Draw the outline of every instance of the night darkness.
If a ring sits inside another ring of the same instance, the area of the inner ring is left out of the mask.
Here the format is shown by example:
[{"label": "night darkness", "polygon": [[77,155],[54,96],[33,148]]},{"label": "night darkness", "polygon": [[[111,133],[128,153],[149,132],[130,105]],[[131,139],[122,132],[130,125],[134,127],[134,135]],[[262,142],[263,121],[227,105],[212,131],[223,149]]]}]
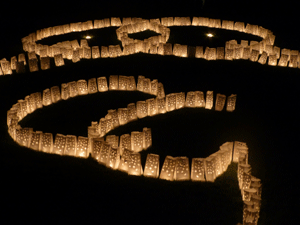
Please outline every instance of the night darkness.
[{"label": "night darkness", "polygon": [[[143,224],[226,224],[234,225],[242,221],[242,201],[236,177],[237,164],[232,164],[229,169],[213,183],[173,182],[129,176],[121,172],[109,170],[92,159],[84,159],[37,152],[20,146],[12,140],[7,132],[6,114],[13,104],[28,95],[67,82],[112,75],[143,76],[163,83],[166,94],[199,90],[205,92],[209,90],[226,95],[237,94],[236,110],[232,112],[198,109],[185,109],[139,120],[116,129],[109,134],[119,135],[133,131],[141,131],[144,126],[152,128],[153,146],[142,154],[142,166],[148,153],[160,154],[160,167],[166,156],[188,156],[190,160],[199,157],[204,158],[218,150],[220,145],[228,141],[245,141],[249,148],[249,163],[252,167],[252,174],[262,180],[262,206],[258,224],[295,224],[296,215],[294,211],[298,209],[297,180],[299,174],[296,170],[299,133],[298,104],[298,84],[300,69],[267,66],[243,60],[227,61],[207,61],[202,59],[140,54],[116,58],[82,60],[74,65],[70,60],[62,67],[55,68],[53,58],[50,70],[0,77],[0,141],[1,155],[0,159],[2,196],[1,224],[116,224],[120,223]],[[129,1],[81,1],[73,4],[55,1],[30,3],[3,3],[2,8],[11,14],[1,13],[0,59],[13,57],[23,52],[21,38],[39,29],[76,22],[114,17],[140,17],[146,19],[166,17],[205,17],[256,24],[272,31],[275,36],[275,46],[295,50],[300,50],[298,31],[299,22],[297,9],[292,1],[285,1],[284,5],[269,1],[219,1],[215,0],[197,1]],[[21,123],[21,127],[28,127],[45,132],[87,136],[87,126],[105,116],[108,110],[126,107],[130,103],[148,99],[149,95],[141,93],[117,91],[78,97],[51,105],[28,115]],[[261,40],[257,37],[239,32],[199,27],[170,27],[171,33],[169,42],[194,46],[223,47],[228,40]],[[85,35],[93,35],[93,39],[89,40],[89,46],[104,46],[121,44],[115,36],[115,27],[51,37],[39,42],[48,45],[67,40],[80,39]],[[143,39],[154,33],[146,32],[131,37]],[[209,38],[204,35],[208,32],[214,32],[215,38]]]}]

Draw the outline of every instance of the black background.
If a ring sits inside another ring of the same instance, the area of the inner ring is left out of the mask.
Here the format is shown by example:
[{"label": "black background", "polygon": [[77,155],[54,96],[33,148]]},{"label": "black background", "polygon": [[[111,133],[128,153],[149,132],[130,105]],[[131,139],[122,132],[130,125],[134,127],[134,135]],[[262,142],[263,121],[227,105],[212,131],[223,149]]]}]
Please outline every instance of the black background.
[{"label": "black background", "polygon": [[[5,211],[1,210],[3,224],[76,224],[123,223],[192,224],[235,224],[242,221],[242,202],[237,185],[235,164],[214,183],[170,182],[128,176],[116,171],[111,171],[89,159],[77,159],[35,152],[19,146],[7,135],[6,113],[12,105],[29,94],[69,81],[112,75],[143,75],[152,79],[157,79],[164,84],[166,93],[213,90],[215,94],[237,94],[237,107],[234,113],[212,111],[201,109],[186,109],[129,124],[112,132],[118,135],[151,126],[154,146],[142,155],[144,161],[148,152],[160,154],[161,166],[166,155],[196,157],[206,157],[216,151],[220,145],[227,141],[243,141],[249,145],[249,162],[253,167],[252,174],[262,179],[263,186],[262,207],[259,224],[295,224],[299,200],[297,182],[299,176],[297,172],[299,127],[298,112],[298,83],[299,69],[275,67],[241,60],[229,62],[225,61],[208,61],[201,59],[187,59],[172,57],[139,54],[115,59],[82,60],[75,64],[68,62],[64,67],[31,73],[0,77],[1,117],[1,185],[4,189],[1,193],[1,202]],[[204,4],[200,1],[155,1],[96,1],[87,1],[68,3],[55,1],[47,2],[8,2],[1,4],[0,59],[12,57],[22,52],[21,38],[39,29],[69,23],[113,17],[139,17],[147,19],[171,16],[200,16],[256,24],[271,30],[276,36],[275,45],[281,48],[299,49],[299,21],[296,1],[220,1],[206,0]],[[151,96],[139,93],[114,92],[80,97],[57,103],[34,113],[22,120],[22,126],[45,132],[80,135],[86,136],[87,128],[91,121],[96,121],[105,115],[108,109],[126,107],[128,103],[146,99]],[[204,35],[209,29],[196,27],[173,27],[171,31],[170,42],[190,45],[223,46],[227,40],[236,39],[260,40],[252,36],[216,29],[216,39],[207,40]],[[90,45],[101,45],[120,44],[115,38],[115,28],[106,28],[91,32],[95,36]],[[45,44],[53,44],[67,37],[61,36],[43,40]],[[78,33],[71,36],[80,39],[82,34]]]}]

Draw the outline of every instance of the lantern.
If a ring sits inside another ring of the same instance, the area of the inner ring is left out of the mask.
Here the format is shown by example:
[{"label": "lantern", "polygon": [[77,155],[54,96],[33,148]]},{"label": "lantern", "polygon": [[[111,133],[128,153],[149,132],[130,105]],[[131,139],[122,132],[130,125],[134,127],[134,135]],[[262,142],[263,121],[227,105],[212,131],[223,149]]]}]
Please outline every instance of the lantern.
[{"label": "lantern", "polygon": [[192,26],[199,26],[199,17],[193,17],[192,20]]},{"label": "lantern", "polygon": [[104,27],[110,27],[111,25],[110,18],[105,18],[103,19],[104,23]]},{"label": "lantern", "polygon": [[108,48],[109,57],[113,58],[117,57],[117,53],[114,45],[109,45]]},{"label": "lantern", "polygon": [[233,30],[234,26],[234,21],[228,21],[227,24],[227,29],[229,30]]},{"label": "lantern", "polygon": [[259,212],[261,207],[261,197],[255,194],[252,194],[251,197],[250,202],[253,202],[253,208]]},{"label": "lantern", "polygon": [[111,26],[121,26],[122,25],[121,21],[119,17],[111,17]]},{"label": "lantern", "polygon": [[207,60],[216,60],[216,48],[212,48],[206,47],[206,49],[204,55]]},{"label": "lantern", "polygon": [[70,97],[70,87],[68,83],[66,84],[67,83],[62,83],[61,86],[61,99],[66,100]]},{"label": "lantern", "polygon": [[244,32],[245,30],[245,26],[244,22],[235,22],[234,26],[234,30],[241,32]]},{"label": "lantern", "polygon": [[221,162],[222,171],[223,171],[222,173],[226,171],[230,162],[228,159],[230,154],[230,156],[231,156],[229,151],[224,149],[223,149],[219,148],[221,149],[217,152],[219,154]]},{"label": "lantern", "polygon": [[255,209],[248,207],[246,208],[244,208],[243,213],[243,224],[248,225],[257,225],[257,224],[259,217],[259,211]]},{"label": "lantern", "polygon": [[84,158],[88,157],[88,143],[89,141],[87,137],[78,136],[77,143],[76,152],[76,156],[79,157],[84,157]]},{"label": "lantern", "polygon": [[158,112],[157,102],[156,98],[150,98],[152,99],[147,99],[146,102],[148,105],[148,114],[149,116],[153,116],[159,113]]},{"label": "lantern", "polygon": [[243,183],[243,177],[244,173],[250,173],[251,171],[251,166],[248,164],[238,164],[238,177],[239,187],[242,191]]},{"label": "lantern", "polygon": [[298,55],[291,55],[290,58],[289,65],[287,66],[291,67],[296,68],[298,67]]},{"label": "lantern", "polygon": [[243,192],[243,201],[250,201],[251,199],[251,195],[255,194],[256,192],[256,190],[254,189],[245,189]]},{"label": "lantern", "polygon": [[68,83],[70,90],[70,97],[73,97],[78,96],[79,92],[78,94],[78,89],[77,82],[75,81],[70,82]]},{"label": "lantern", "polygon": [[172,111],[176,109],[176,95],[177,94],[174,93],[166,95],[166,110],[169,111],[167,112]]},{"label": "lantern", "polygon": [[127,90],[127,86],[129,82],[128,83],[129,78],[126,76],[124,76],[120,75],[119,78],[119,85],[118,83],[119,90]]},{"label": "lantern", "polygon": [[203,50],[203,46],[196,46],[195,58],[204,58]]},{"label": "lantern", "polygon": [[128,172],[128,168],[129,164],[128,166],[130,159],[131,153],[132,153],[134,152],[130,150],[125,148],[121,157],[120,162],[118,168],[118,170],[125,172]]},{"label": "lantern", "polygon": [[144,78],[143,80],[142,78],[142,83],[143,87],[142,92],[150,94],[151,88],[151,80],[148,78]]},{"label": "lantern", "polygon": [[250,189],[251,179],[251,173],[249,172],[243,172],[241,180],[241,188],[242,194],[243,196],[243,191],[246,189]]},{"label": "lantern", "polygon": [[28,147],[30,143],[31,134],[33,131],[33,129],[31,128],[21,128],[16,130],[16,141],[19,145],[23,146]]},{"label": "lantern", "polygon": [[108,110],[108,114],[111,115],[112,121],[112,126],[115,128],[119,126],[119,119],[118,112],[114,109],[112,110]]},{"label": "lantern", "polygon": [[172,55],[173,53],[172,48],[172,44],[171,43],[167,43],[163,45],[164,47],[163,46],[164,50],[164,54],[162,55]]},{"label": "lantern", "polygon": [[150,47],[150,54],[158,54],[157,47],[155,44],[151,44]]},{"label": "lantern", "polygon": [[146,78],[143,76],[138,76],[137,89],[139,91],[143,92],[143,82],[144,84],[143,80]]},{"label": "lantern", "polygon": [[164,55],[164,44],[163,43],[159,43],[158,46],[157,50],[157,54],[162,55]]},{"label": "lantern", "polygon": [[241,164],[248,164],[248,148],[242,149],[244,148],[239,147],[238,159],[238,163]]},{"label": "lantern", "polygon": [[226,47],[225,52],[225,60],[233,60],[234,56],[234,49],[227,49]]},{"label": "lantern", "polygon": [[238,162],[239,155],[239,151],[242,150],[248,150],[248,148],[246,144],[247,143],[235,141],[234,143],[233,154],[233,162]]},{"label": "lantern", "polygon": [[187,95],[185,103],[185,107],[195,107],[195,93],[191,91],[186,93],[188,94]]},{"label": "lantern", "polygon": [[99,122],[99,131],[100,137],[103,137],[107,132],[106,133],[107,123],[105,118],[101,118]]},{"label": "lantern", "polygon": [[80,61],[80,56],[79,49],[75,49],[74,51],[73,49],[72,58],[72,62],[75,63],[79,61]]},{"label": "lantern", "polygon": [[79,47],[81,48],[78,48],[79,54],[80,59],[84,58],[83,52],[83,48]]},{"label": "lantern", "polygon": [[165,95],[163,84],[160,82],[159,81],[157,88],[157,97],[161,98],[166,96]]},{"label": "lantern", "polygon": [[184,107],[185,105],[185,93],[183,92],[179,92],[181,93],[176,93],[176,109],[179,109]]},{"label": "lantern", "polygon": [[251,179],[250,189],[254,189],[255,191],[255,195],[259,196],[260,198],[261,196],[262,191],[262,187],[261,183],[253,183]]},{"label": "lantern", "polygon": [[57,101],[61,100],[61,96],[60,91],[58,86],[53,86],[55,87],[51,87],[51,99],[52,103],[56,103]]},{"label": "lantern", "polygon": [[[19,73],[17,74],[21,73],[25,73],[26,72],[23,60],[22,62],[16,62],[16,73]],[[1,67],[0,70],[0,75],[4,74],[3,73]]]},{"label": "lantern", "polygon": [[181,50],[181,45],[179,44],[174,44],[173,49],[173,55],[176,56],[180,56]]},{"label": "lantern", "polygon": [[84,95],[88,94],[88,92],[87,81],[82,79],[77,81],[78,94],[80,95]]},{"label": "lantern", "polygon": [[221,159],[222,160],[221,154],[218,153],[220,152],[217,152],[209,156],[212,158],[214,165],[215,173],[215,177],[217,177],[221,175],[224,171],[223,170],[222,163]]},{"label": "lantern", "polygon": [[118,90],[119,88],[119,84],[117,83],[119,83],[118,79],[118,75],[110,75],[109,80],[109,90]]},{"label": "lantern", "polygon": [[136,105],[137,115],[138,118],[143,118],[147,116],[148,116],[148,102],[144,101],[137,101]]},{"label": "lantern", "polygon": [[243,53],[243,49],[245,48],[241,47],[237,47],[239,48],[235,48],[234,51],[234,55],[235,59],[242,59]]},{"label": "lantern", "polygon": [[[38,60],[34,58],[33,59],[29,59],[29,68],[30,72],[33,72],[38,71]],[[4,74],[5,74],[4,70],[2,69]],[[6,72],[6,74],[9,74],[9,72]]]},{"label": "lantern", "polygon": [[75,156],[75,154],[77,146],[77,137],[74,135],[68,135],[65,137],[66,141],[65,139],[65,144],[64,155]]},{"label": "lantern", "polygon": [[166,101],[165,97],[158,97],[156,98],[157,100],[158,113],[166,113]]},{"label": "lantern", "polygon": [[91,151],[92,157],[98,161],[99,161],[100,157],[101,148],[104,141],[103,142],[103,138],[92,138],[91,141]]},{"label": "lantern", "polygon": [[96,78],[92,78],[88,80],[88,93],[90,94],[98,92],[97,85],[97,83]]},{"label": "lantern", "polygon": [[288,62],[289,55],[283,54],[282,54],[279,60],[278,65],[281,66],[287,66]]},{"label": "lantern", "polygon": [[42,132],[40,131],[35,131],[37,132],[32,132],[31,134],[29,146],[27,146],[31,149],[36,150],[38,151],[41,150],[41,144]]},{"label": "lantern", "polygon": [[153,154],[148,154],[146,160],[144,174],[145,178],[146,177],[158,178],[159,174],[159,155]]},{"label": "lantern", "polygon": [[14,57],[11,57],[11,70],[16,70],[16,64],[17,60],[16,56],[12,56]]},{"label": "lantern", "polygon": [[108,91],[108,88],[107,81],[106,77],[99,77],[98,79],[97,77],[98,88],[99,92],[103,92]]},{"label": "lantern", "polygon": [[212,109],[213,105],[213,91],[207,91],[206,96],[206,100],[205,109]]},{"label": "lantern", "polygon": [[35,111],[36,110],[36,106],[35,95],[33,92],[31,95],[26,97],[25,100],[27,97],[28,107],[28,113],[31,113]]},{"label": "lantern", "polygon": [[249,47],[244,47],[243,51],[243,55],[242,59],[248,60],[250,58],[251,52],[251,48]]},{"label": "lantern", "polygon": [[159,80],[155,79],[154,80],[150,82],[150,94],[157,96],[158,88],[158,81]]},{"label": "lantern", "polygon": [[267,59],[268,57],[268,55],[264,50],[258,61],[260,64],[266,64]]},{"label": "lantern", "polygon": [[24,55],[24,53],[20,53],[18,56],[18,62],[24,62],[24,65],[26,65],[25,53]]},{"label": "lantern", "polygon": [[128,123],[129,120],[128,115],[128,109],[126,108],[119,108],[118,111],[119,123],[120,125],[124,125],[124,124]]},{"label": "lantern", "polygon": [[109,53],[108,48],[107,46],[101,46],[101,58],[105,58],[109,57]]},{"label": "lantern", "polygon": [[37,92],[32,94],[33,95],[35,100],[36,108],[42,108],[43,107],[41,93],[40,92]]},{"label": "lantern", "polygon": [[53,152],[51,153],[62,155],[64,154],[64,152],[66,141],[66,136],[65,136],[61,134],[56,134],[55,140],[53,146]]},{"label": "lantern", "polygon": [[83,58],[87,59],[91,59],[92,55],[91,54],[91,48],[89,47],[84,47],[82,48],[83,50]]},{"label": "lantern", "polygon": [[224,107],[226,98],[226,96],[218,93],[216,97],[215,110],[218,111],[222,111]]},{"label": "lantern", "polygon": [[54,59],[56,67],[57,66],[63,66],[64,64],[64,60],[62,54],[56,54],[58,55],[54,55]]},{"label": "lantern", "polygon": [[163,179],[167,180],[172,181],[174,180],[174,175],[176,162],[176,158],[174,158],[170,156],[166,156],[160,175],[159,179]]},{"label": "lantern", "polygon": [[50,69],[50,58],[48,57],[41,57],[40,59],[41,69],[44,70]]},{"label": "lantern", "polygon": [[91,48],[92,52],[92,57],[93,59],[100,58],[100,51],[98,46],[92,46],[92,50]]},{"label": "lantern", "polygon": [[205,168],[205,173],[206,181],[214,182],[214,181],[216,177],[215,171],[215,167],[213,157],[210,157],[210,156],[206,158],[204,162]]},{"label": "lantern", "polygon": [[174,26],[174,21],[173,17],[168,17],[168,26]]},{"label": "lantern", "polygon": [[175,167],[174,178],[177,182],[178,181],[190,180],[190,174],[189,163],[189,159],[186,157],[177,157],[176,160]]},{"label": "lantern", "polygon": [[129,158],[128,169],[128,174],[130,175],[134,175],[139,176],[143,174],[143,171],[141,163],[141,157],[140,153],[139,153],[133,152],[135,153],[131,153]]},{"label": "lantern", "polygon": [[181,55],[179,56],[183,57],[187,57],[188,56],[187,52],[188,46],[186,45],[181,45],[181,50],[180,48]]},{"label": "lantern", "polygon": [[120,136],[120,155],[123,155],[123,153],[125,149],[129,149],[130,151],[131,147],[131,138],[130,134],[124,134]]},{"label": "lantern", "polygon": [[65,24],[64,26],[63,24],[63,33],[66,34],[71,32],[70,25],[69,24]]},{"label": "lantern", "polygon": [[131,133],[131,147],[132,151],[137,152],[139,152],[143,150],[143,144],[144,134],[143,132],[133,131]]},{"label": "lantern", "polygon": [[277,59],[275,54],[273,55],[269,55],[268,60],[268,65],[275,66],[277,65]]},{"label": "lantern", "polygon": [[225,56],[224,53],[225,55],[225,51],[224,47],[217,47],[216,52],[216,59],[219,60],[224,60]]},{"label": "lantern", "polygon": [[48,88],[44,90],[43,93],[43,104],[44,106],[48,106],[48,105],[52,104],[52,99],[51,101],[52,97],[51,99],[51,93],[49,88]]},{"label": "lantern", "polygon": [[127,105],[128,121],[128,122],[133,121],[137,119],[137,113],[135,105],[135,103],[131,103]]},{"label": "lantern", "polygon": [[288,56],[288,60],[290,60],[291,50],[289,49],[285,49],[285,48],[281,50],[281,55],[287,55]]},{"label": "lantern", "polygon": [[219,19],[214,19],[214,28],[221,28],[221,20]]},{"label": "lantern", "polygon": [[24,118],[26,115],[27,117],[28,111],[27,104],[28,104],[26,99],[24,100],[20,99],[22,100],[18,100],[18,102],[20,105],[20,111],[21,115],[20,116],[20,120]]},{"label": "lantern", "polygon": [[113,135],[107,135],[106,138],[105,142],[106,141],[109,145],[110,143],[111,147],[115,149],[119,147],[119,136]]},{"label": "lantern", "polygon": [[122,19],[122,23],[123,25],[127,25],[131,24],[131,17],[126,17],[128,18],[124,18]]},{"label": "lantern", "polygon": [[259,55],[259,51],[258,50],[254,50],[254,48],[251,52],[250,57],[250,61],[256,62],[258,59]]},{"label": "lantern", "polygon": [[234,111],[235,110],[236,100],[236,96],[237,95],[234,94],[230,95],[227,99],[227,106],[226,110],[230,112]]},{"label": "lantern", "polygon": [[205,107],[205,102],[204,95],[202,91],[196,91],[194,92],[195,96],[195,107]]},{"label": "lantern", "polygon": [[152,141],[151,128],[145,128],[147,127],[143,128],[143,148],[144,150],[147,149],[152,146]]},{"label": "lantern", "polygon": [[109,168],[113,169],[114,170],[118,169],[118,168],[120,161],[120,152],[118,148],[112,148],[111,146],[109,153],[106,166]]},{"label": "lantern", "polygon": [[52,153],[53,147],[53,135],[50,133],[43,133],[41,139],[41,151],[49,153]]},{"label": "lantern", "polygon": [[101,20],[94,20],[94,29],[98,29],[103,27],[101,23],[103,21]]},{"label": "lantern", "polygon": [[194,158],[192,159],[191,176],[191,180],[194,181],[205,181],[205,175],[204,177],[205,169],[205,159],[201,158]]},{"label": "lantern", "polygon": [[103,139],[95,138],[97,139],[93,139],[92,143],[93,143],[92,153],[94,157],[100,164],[107,165],[108,159],[109,159],[109,155],[111,147],[108,143],[103,141]]}]

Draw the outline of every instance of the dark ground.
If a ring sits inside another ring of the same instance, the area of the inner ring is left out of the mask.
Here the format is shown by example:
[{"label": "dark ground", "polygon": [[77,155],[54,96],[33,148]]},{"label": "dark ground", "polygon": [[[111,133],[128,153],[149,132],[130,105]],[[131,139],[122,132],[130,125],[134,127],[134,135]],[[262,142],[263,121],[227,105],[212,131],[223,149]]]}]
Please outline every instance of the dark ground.
[{"label": "dark ground", "polygon": [[[82,60],[77,64],[67,63],[64,67],[31,73],[0,77],[1,115],[0,125],[1,175],[1,202],[5,210],[1,212],[2,224],[116,224],[120,223],[193,224],[236,224],[242,221],[242,201],[236,177],[236,164],[232,164],[227,172],[212,183],[174,182],[128,176],[120,172],[107,169],[91,159],[81,159],[41,153],[17,146],[7,134],[6,113],[12,105],[29,94],[69,81],[112,75],[142,75],[163,82],[166,93],[212,90],[226,95],[237,94],[237,107],[233,113],[201,109],[186,109],[137,121],[114,130],[112,134],[118,135],[151,126],[153,138],[153,147],[142,154],[144,164],[147,153],[158,153],[162,164],[166,155],[196,157],[205,157],[217,151],[219,146],[227,141],[243,141],[249,145],[249,162],[252,166],[252,174],[263,181],[262,207],[259,224],[295,224],[296,215],[294,211],[298,209],[297,180],[298,149],[299,125],[297,106],[299,69],[274,67],[241,60],[229,62],[139,54],[113,59]],[[206,0],[203,9],[201,1],[186,1],[179,3],[171,1],[149,1],[142,3],[130,1],[119,2],[113,1],[107,4],[83,2],[72,5],[62,3],[48,2],[49,8],[37,10],[26,2],[5,7],[11,15],[1,15],[1,27],[0,59],[12,57],[22,52],[21,38],[38,29],[74,22],[81,22],[109,17],[128,17],[159,18],[169,16],[203,16],[260,25],[273,31],[276,36],[275,45],[281,48],[299,49],[297,31],[299,22],[297,11],[293,4],[276,5],[270,1],[260,2],[250,1],[247,6],[239,1],[218,1]],[[130,103],[149,98],[149,95],[139,93],[109,92],[79,97],[43,108],[26,117],[21,125],[46,132],[87,136],[87,126],[105,115],[108,109],[125,107]],[[170,42],[197,46],[224,46],[225,41],[233,39],[260,40],[251,36],[231,31],[215,30],[217,37],[209,42],[202,34],[208,29],[197,27],[171,27]],[[96,37],[90,45],[102,45],[119,44],[114,35],[116,27],[92,31]],[[62,36],[45,39],[41,43],[52,44],[69,38]],[[74,33],[69,37],[80,39],[84,33]]]}]

